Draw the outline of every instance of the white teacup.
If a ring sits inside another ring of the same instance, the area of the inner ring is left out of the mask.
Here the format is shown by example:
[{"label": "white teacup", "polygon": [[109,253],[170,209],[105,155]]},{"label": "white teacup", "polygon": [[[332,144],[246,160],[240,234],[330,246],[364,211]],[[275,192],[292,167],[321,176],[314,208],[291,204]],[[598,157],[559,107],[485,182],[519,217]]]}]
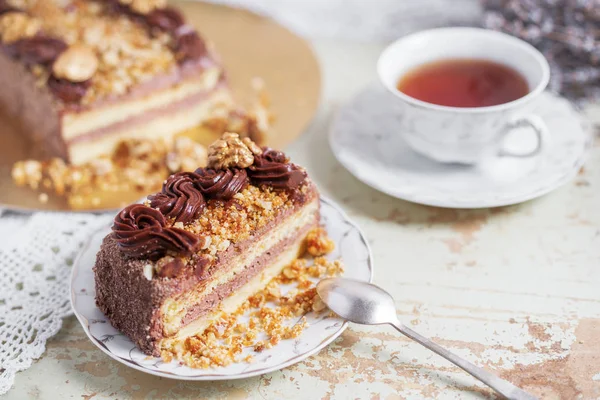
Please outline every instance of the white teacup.
[{"label": "white teacup", "polygon": [[[399,105],[399,130],[407,143],[416,151],[437,161],[474,164],[493,154],[520,157],[528,157],[538,154],[543,146],[546,128],[540,117],[526,114],[527,104],[543,92],[549,82],[549,65],[542,54],[526,42],[505,34],[484,29],[456,27],[426,30],[400,38],[385,49],[378,60],[378,74],[385,87],[394,95],[389,97]],[[451,107],[432,104],[411,97],[397,90],[398,80],[409,71],[423,64],[440,60],[461,58],[489,60],[509,66],[519,72],[527,81],[529,88],[528,94],[514,101],[494,106],[470,108]],[[503,138],[514,129],[523,126],[530,127],[537,140],[535,148],[522,153],[515,153],[503,148]]]}]

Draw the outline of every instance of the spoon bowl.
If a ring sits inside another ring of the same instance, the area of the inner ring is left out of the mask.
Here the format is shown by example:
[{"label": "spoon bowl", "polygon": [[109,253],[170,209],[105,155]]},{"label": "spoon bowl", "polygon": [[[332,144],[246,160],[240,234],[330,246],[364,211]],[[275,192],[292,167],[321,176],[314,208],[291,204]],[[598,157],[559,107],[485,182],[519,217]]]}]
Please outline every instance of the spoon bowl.
[{"label": "spoon bowl", "polygon": [[396,312],[394,300],[389,293],[377,286],[366,282],[343,278],[329,278],[320,281],[317,285],[317,293],[321,298],[329,307],[334,312],[341,317],[349,321],[360,324],[371,325],[397,323]]}]

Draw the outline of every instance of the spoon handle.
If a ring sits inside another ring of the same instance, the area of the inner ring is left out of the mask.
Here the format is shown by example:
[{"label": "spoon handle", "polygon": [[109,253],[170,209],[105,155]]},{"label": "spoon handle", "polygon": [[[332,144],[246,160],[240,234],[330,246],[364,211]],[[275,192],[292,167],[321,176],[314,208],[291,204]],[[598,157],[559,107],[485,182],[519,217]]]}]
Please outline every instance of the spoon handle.
[{"label": "spoon handle", "polygon": [[417,342],[458,366],[509,400],[537,400],[536,397],[526,392],[507,381],[475,365],[451,352],[402,324],[398,322],[390,324],[401,333]]}]

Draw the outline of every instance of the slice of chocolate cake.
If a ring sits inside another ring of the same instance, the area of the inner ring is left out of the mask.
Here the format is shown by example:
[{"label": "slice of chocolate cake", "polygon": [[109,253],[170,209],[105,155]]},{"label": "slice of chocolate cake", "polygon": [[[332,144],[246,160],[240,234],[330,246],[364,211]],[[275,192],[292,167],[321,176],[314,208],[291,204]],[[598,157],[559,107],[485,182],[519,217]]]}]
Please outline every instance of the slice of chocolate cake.
[{"label": "slice of chocolate cake", "polygon": [[291,163],[283,153],[267,148],[260,148],[248,138],[240,139],[237,134],[228,133],[209,147],[209,167],[176,174],[167,179],[161,192],[150,196],[144,204],[131,205],[120,212],[114,220],[113,232],[104,239],[94,268],[96,283],[96,303],[115,327],[132,339],[143,352],[157,356],[164,350],[171,350],[185,338],[202,332],[209,324],[223,313],[235,311],[247,298],[261,289],[302,253],[306,236],[319,222],[319,194],[303,169]]},{"label": "slice of chocolate cake", "polygon": [[111,155],[118,142],[127,139],[168,139],[175,134],[197,126],[204,121],[212,119],[214,109],[221,113],[233,104],[220,63],[212,50],[176,9],[167,6],[166,0],[84,0],[72,1],[50,0],[0,0],[0,104],[5,113],[18,119],[30,139],[35,158],[59,157],[73,164],[81,164],[100,155]]}]

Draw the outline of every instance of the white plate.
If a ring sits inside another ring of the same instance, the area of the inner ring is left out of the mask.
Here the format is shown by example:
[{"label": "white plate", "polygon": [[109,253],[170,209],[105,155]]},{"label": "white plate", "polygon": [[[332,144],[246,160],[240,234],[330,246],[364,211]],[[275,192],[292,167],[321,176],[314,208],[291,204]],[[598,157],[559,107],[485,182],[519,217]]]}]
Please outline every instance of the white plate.
[{"label": "white plate", "polygon": [[[437,163],[412,151],[401,138],[397,120],[403,117],[393,108],[393,101],[380,83],[369,87],[340,109],[332,125],[329,138],[333,152],[338,160],[357,178],[371,187],[398,198],[422,204],[453,208],[478,208],[502,206],[518,203],[541,196],[566,183],[574,177],[583,164],[592,139],[585,122],[566,99],[545,92],[532,103],[529,111],[538,115],[544,120],[549,130],[549,140],[540,155],[530,158],[493,157],[476,166]],[[524,132],[516,132],[506,139],[511,149],[528,146],[533,136]]]},{"label": "white plate", "polygon": [[[168,378],[187,380],[218,380],[246,378],[278,370],[296,363],[314,354],[329,344],[345,330],[348,323],[339,318],[327,318],[323,315],[318,316],[312,313],[306,315],[309,325],[298,338],[291,340],[283,340],[271,349],[254,354],[254,362],[233,364],[226,367],[202,370],[189,368],[176,362],[166,363],[159,358],[149,357],[141,352],[128,338],[112,327],[105,315],[96,307],[95,298],[94,277],[92,269],[103,238],[111,231],[107,227],[95,233],[84,247],[74,264],[71,280],[71,301],[74,312],[91,341],[112,358],[128,366],[151,374]],[[345,272],[343,276],[365,281],[371,281],[373,272],[372,258],[368,243],[361,231],[345,214],[339,207],[329,200],[321,198],[321,222],[326,228],[330,237],[336,244],[335,250],[328,258],[342,260],[345,266]],[[250,354],[251,349],[247,349],[244,354]]]}]

